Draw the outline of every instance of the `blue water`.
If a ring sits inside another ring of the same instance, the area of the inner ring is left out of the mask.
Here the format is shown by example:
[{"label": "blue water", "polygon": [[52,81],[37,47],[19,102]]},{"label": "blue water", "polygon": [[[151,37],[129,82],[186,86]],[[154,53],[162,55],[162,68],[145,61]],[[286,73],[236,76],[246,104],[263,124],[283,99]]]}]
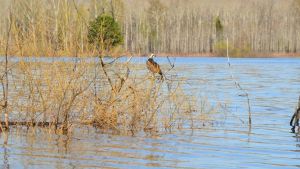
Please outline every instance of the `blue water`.
[{"label": "blue water", "polygon": [[[227,106],[226,112],[219,112],[218,125],[212,125],[201,128],[187,129],[151,136],[143,135],[129,136],[110,134],[104,134],[92,128],[86,127],[75,129],[73,134],[69,137],[63,135],[45,132],[44,129],[38,129],[33,132],[21,132],[13,128],[8,136],[8,145],[2,145],[0,152],[0,162],[3,168],[137,168],[300,168],[300,140],[295,133],[291,133],[289,122],[291,116],[297,104],[300,93],[300,59],[290,58],[279,59],[275,58],[257,58],[230,59],[231,66],[229,70],[226,58],[190,58],[170,58],[171,62],[176,64],[173,70],[167,73],[167,78],[175,74],[184,79],[186,92],[190,92],[201,100],[204,96],[214,105],[220,103]],[[245,93],[237,88],[233,81],[236,80],[249,95],[252,117],[252,127],[248,127],[248,107],[246,97],[240,96]],[[154,58],[161,65],[164,72],[170,67],[166,58]],[[144,64],[147,58],[134,58],[130,61],[136,64]],[[5,141],[5,134],[1,134],[0,142]],[[66,58],[58,61],[71,61]],[[235,78],[231,79],[231,72]]]}]

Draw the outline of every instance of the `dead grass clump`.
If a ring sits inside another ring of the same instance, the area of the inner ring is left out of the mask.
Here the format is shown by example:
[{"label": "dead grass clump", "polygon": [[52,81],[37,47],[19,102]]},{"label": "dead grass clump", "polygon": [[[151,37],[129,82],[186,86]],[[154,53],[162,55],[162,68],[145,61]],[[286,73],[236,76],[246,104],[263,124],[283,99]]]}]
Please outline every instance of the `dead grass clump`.
[{"label": "dead grass clump", "polygon": [[92,124],[93,122],[94,126],[104,129],[117,129],[117,125],[118,115],[116,111],[108,108],[105,105],[97,104],[96,103],[94,112],[93,117],[93,119]]}]

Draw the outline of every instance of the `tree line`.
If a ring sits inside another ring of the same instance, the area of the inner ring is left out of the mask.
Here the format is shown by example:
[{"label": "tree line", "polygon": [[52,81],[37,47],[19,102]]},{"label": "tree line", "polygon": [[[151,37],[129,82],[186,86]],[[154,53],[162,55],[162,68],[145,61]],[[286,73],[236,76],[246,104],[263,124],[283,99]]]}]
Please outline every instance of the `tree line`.
[{"label": "tree line", "polygon": [[122,30],[123,42],[121,46],[114,49],[111,53],[121,53],[128,52],[133,54],[144,55],[151,52],[155,53],[178,54],[208,54],[223,55],[226,48],[225,39],[229,38],[229,48],[234,55],[270,54],[277,53],[299,53],[300,47],[299,41],[300,37],[300,0],[288,0],[284,1],[274,0],[268,0],[264,1],[254,0],[245,1],[241,0],[202,0],[196,1],[188,0],[87,0],[2,0],[0,27],[0,54],[4,54],[8,28],[11,21],[10,55],[27,56],[43,56],[92,55],[96,52],[89,42],[88,34],[90,25],[99,15],[104,14],[109,15],[118,22]]}]

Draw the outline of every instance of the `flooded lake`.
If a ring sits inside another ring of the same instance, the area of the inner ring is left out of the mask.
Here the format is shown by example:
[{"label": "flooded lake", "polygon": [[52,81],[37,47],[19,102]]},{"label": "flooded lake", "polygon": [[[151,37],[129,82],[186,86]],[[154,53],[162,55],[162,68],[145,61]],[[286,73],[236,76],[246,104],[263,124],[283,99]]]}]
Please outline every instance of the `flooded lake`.
[{"label": "flooded lake", "polygon": [[[252,115],[252,128],[248,128],[248,114],[247,99],[242,96],[243,92],[237,89],[231,77],[226,58],[178,58],[170,60],[175,62],[175,70],[179,77],[186,78],[185,90],[201,99],[206,97],[213,105],[220,103],[228,110],[220,113],[214,124],[193,129],[186,129],[154,135],[143,134],[132,136],[104,133],[91,127],[81,127],[75,128],[73,134],[69,136],[52,133],[45,129],[25,130],[12,128],[9,134],[1,133],[1,144],[8,140],[6,144],[2,144],[0,162],[2,164],[1,168],[272,168],[300,168],[300,140],[295,133],[291,133],[289,121],[298,101],[300,93],[300,59],[279,59],[275,58],[269,59],[231,59],[231,71],[238,82],[249,93]],[[137,63],[145,63],[146,58],[134,58],[133,61]],[[167,58],[156,58],[157,62],[164,64],[168,63]]]}]

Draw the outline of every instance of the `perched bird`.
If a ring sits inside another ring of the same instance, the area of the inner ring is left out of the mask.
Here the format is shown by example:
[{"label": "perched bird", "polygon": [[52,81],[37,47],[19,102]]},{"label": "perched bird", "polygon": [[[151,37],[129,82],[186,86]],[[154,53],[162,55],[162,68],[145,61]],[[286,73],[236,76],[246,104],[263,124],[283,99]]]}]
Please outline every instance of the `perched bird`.
[{"label": "perched bird", "polygon": [[161,79],[163,79],[163,75],[161,70],[159,64],[154,61],[153,58],[156,56],[153,54],[151,54],[148,59],[146,63],[148,70],[150,70],[153,74],[158,73],[161,77]]}]

